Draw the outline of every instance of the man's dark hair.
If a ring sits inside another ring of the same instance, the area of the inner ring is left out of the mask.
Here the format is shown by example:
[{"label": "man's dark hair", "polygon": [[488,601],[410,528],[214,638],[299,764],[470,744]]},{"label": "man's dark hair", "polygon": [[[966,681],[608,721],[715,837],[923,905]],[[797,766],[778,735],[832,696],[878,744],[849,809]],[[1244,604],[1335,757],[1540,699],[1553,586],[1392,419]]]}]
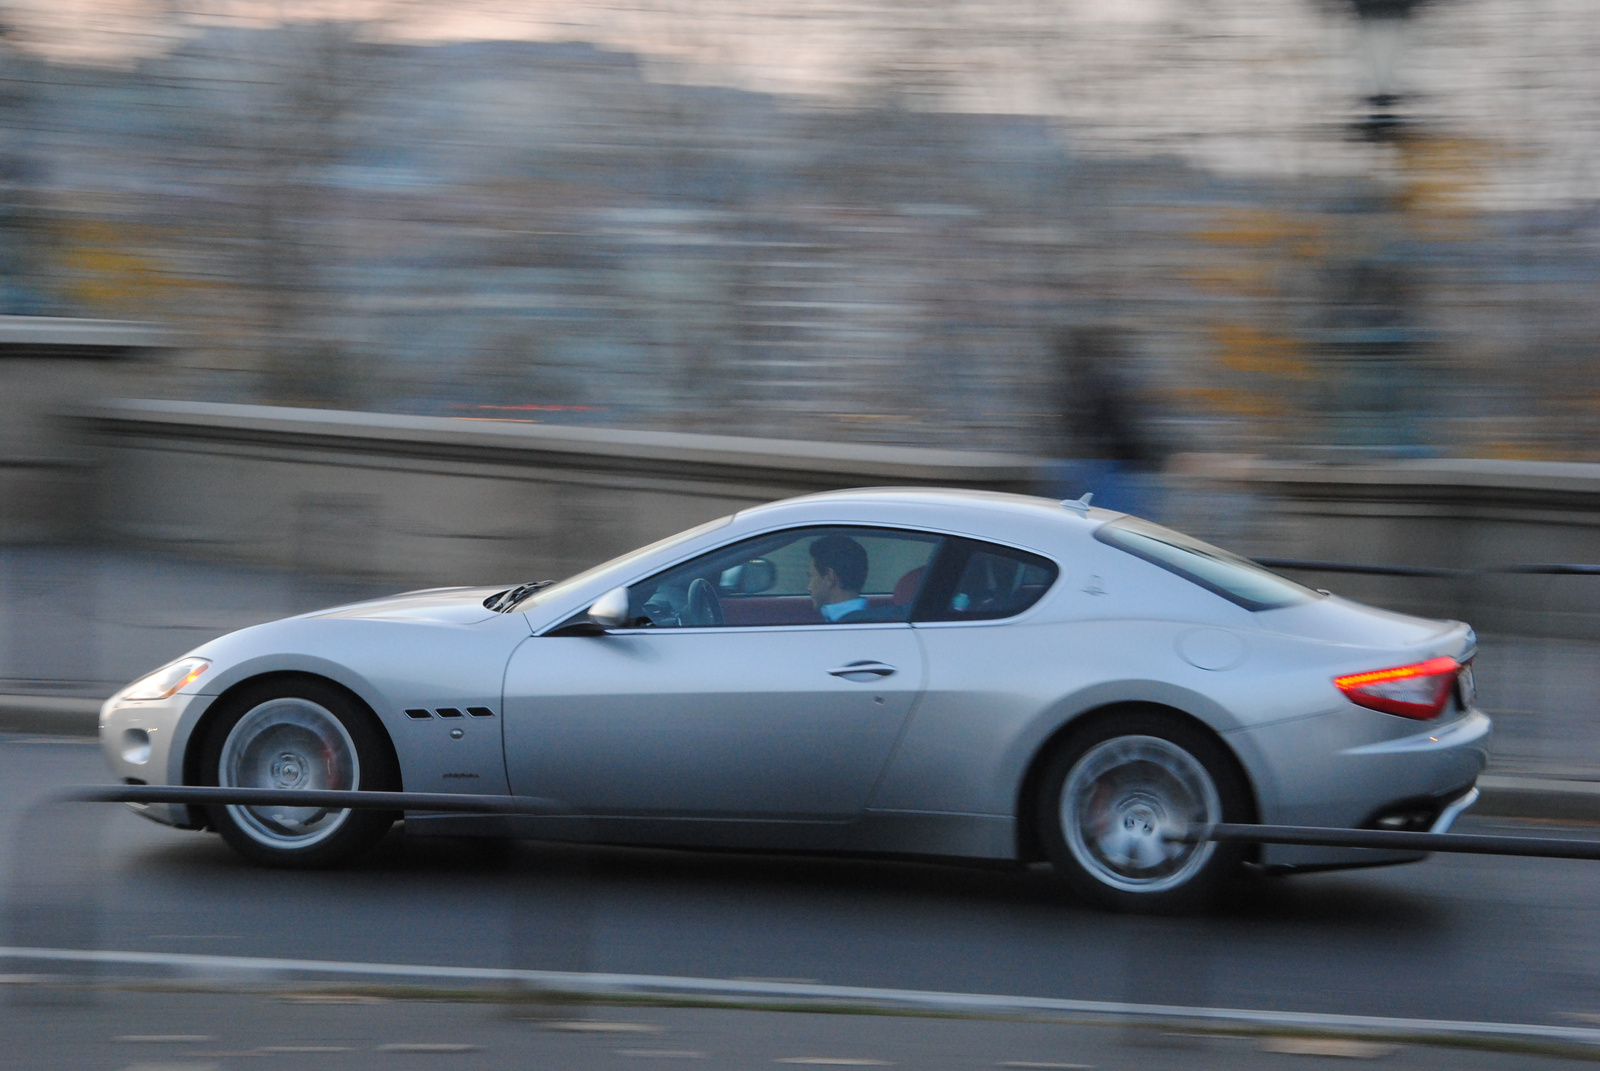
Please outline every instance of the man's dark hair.
[{"label": "man's dark hair", "polygon": [[819,573],[832,569],[842,589],[859,593],[865,583],[868,570],[868,556],[863,547],[854,539],[837,534],[817,538],[810,544],[809,553]]}]

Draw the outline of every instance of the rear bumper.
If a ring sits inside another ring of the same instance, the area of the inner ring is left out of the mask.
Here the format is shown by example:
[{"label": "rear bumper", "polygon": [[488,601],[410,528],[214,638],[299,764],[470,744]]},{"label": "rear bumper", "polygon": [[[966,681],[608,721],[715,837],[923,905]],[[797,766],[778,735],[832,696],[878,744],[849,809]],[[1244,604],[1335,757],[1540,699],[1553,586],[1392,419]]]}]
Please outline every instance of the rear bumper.
[{"label": "rear bumper", "polygon": [[1448,832],[1458,817],[1476,803],[1481,795],[1480,789],[1473,787],[1449,802],[1427,832],[1440,834]]},{"label": "rear bumper", "polygon": [[[1477,798],[1473,783],[1486,765],[1490,718],[1473,709],[1446,725],[1425,728],[1419,733],[1372,742],[1373,717],[1390,717],[1352,707],[1346,711],[1228,734],[1256,786],[1260,822],[1271,824],[1349,828],[1385,828],[1443,832]],[[1270,869],[1282,871],[1385,865],[1425,858],[1421,853],[1307,846],[1263,845],[1259,861]]]}]

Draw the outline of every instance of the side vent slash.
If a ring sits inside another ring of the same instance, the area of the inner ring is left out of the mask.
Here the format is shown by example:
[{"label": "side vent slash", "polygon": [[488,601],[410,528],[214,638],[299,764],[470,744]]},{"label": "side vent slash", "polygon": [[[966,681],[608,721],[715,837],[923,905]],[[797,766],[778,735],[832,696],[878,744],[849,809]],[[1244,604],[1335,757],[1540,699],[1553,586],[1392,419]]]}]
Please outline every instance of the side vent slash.
[{"label": "side vent slash", "polygon": [[457,708],[445,707],[447,708],[438,708],[436,712],[440,718],[459,718],[463,717],[462,711]]},{"label": "side vent slash", "polygon": [[431,712],[426,709],[406,709],[405,712],[408,718],[420,720],[432,718]]},{"label": "side vent slash", "polygon": [[467,708],[467,713],[471,716],[477,718],[486,718],[494,716],[494,711],[486,707],[477,706]]}]

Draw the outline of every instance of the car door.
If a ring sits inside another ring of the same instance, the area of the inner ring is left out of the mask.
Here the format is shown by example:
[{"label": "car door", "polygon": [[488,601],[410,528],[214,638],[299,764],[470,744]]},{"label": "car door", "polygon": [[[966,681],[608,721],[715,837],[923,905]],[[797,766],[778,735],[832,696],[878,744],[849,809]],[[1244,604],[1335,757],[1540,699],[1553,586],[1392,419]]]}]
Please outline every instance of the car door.
[{"label": "car door", "polygon": [[[552,799],[586,814],[713,819],[845,820],[861,814],[923,684],[921,647],[904,619],[941,540],[936,536],[882,529],[833,526],[785,530],[730,545],[630,586],[630,625],[601,635],[536,636],[519,647],[507,669],[504,709],[507,762],[513,792]],[[829,536],[854,542],[867,553],[867,576],[853,602],[865,604],[838,621],[825,620],[806,591],[810,546]],[[716,621],[707,616],[706,588],[716,596]]]},{"label": "car door", "polygon": [[1084,661],[1056,624],[1037,622],[1029,613],[1057,583],[1060,570],[1054,561],[1029,551],[973,540],[952,538],[918,603],[914,625],[929,665],[917,712],[873,801],[873,808],[895,811],[1010,815],[1016,806],[1016,785],[1001,775],[1011,757],[1008,751],[1020,734],[1058,694],[1060,678]]}]

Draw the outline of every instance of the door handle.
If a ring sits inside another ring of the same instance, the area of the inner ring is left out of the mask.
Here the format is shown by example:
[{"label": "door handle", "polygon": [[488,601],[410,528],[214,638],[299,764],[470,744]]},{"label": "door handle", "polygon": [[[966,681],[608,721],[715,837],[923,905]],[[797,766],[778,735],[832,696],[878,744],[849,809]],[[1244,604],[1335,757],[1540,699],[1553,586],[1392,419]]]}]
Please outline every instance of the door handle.
[{"label": "door handle", "polygon": [[855,662],[826,671],[831,675],[860,683],[890,676],[897,672],[896,667],[877,661],[866,660]]}]

